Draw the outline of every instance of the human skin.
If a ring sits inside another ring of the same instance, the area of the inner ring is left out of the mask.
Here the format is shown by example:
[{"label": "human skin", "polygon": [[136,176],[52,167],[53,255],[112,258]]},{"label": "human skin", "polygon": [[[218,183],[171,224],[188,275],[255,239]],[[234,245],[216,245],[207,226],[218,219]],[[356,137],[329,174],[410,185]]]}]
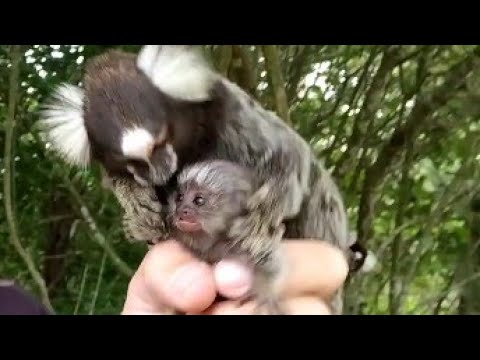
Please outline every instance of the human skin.
[{"label": "human skin", "polygon": [[[146,315],[155,315],[170,314],[172,308],[178,313],[204,315],[216,315],[253,314],[254,303],[246,303],[240,306],[236,300],[248,291],[252,278],[251,272],[240,264],[232,260],[224,260],[213,267],[196,259],[184,247],[172,240],[151,247],[130,282],[122,314],[127,315],[141,314]],[[343,284],[348,274],[348,266],[343,254],[326,242],[315,240],[286,240],[283,245],[285,251],[288,271],[281,285],[281,294],[288,313],[292,315],[329,315],[330,311],[327,305],[328,301]],[[215,303],[217,294],[220,294],[228,300]]]}]

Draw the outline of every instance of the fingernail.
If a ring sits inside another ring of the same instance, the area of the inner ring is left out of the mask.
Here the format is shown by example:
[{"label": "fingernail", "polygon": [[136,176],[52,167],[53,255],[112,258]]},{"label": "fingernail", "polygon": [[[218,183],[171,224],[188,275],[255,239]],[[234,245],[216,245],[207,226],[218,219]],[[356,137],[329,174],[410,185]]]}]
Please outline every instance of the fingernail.
[{"label": "fingernail", "polygon": [[215,266],[215,278],[220,292],[225,296],[231,298],[238,298],[246,294],[251,288],[253,279],[251,271],[248,267],[232,260],[224,260]]}]

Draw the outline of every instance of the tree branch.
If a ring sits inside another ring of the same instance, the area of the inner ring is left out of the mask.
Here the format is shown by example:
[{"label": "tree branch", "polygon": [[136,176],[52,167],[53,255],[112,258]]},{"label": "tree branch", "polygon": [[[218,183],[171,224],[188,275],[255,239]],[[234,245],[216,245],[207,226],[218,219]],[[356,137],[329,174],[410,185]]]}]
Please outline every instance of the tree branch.
[{"label": "tree branch", "polygon": [[[361,74],[357,84],[352,93],[348,105],[351,110],[358,101],[357,96],[364,85],[371,66],[377,55],[377,48],[373,48],[371,52],[363,67],[363,70]],[[328,167],[332,160],[331,156],[333,152],[336,148],[339,140],[340,140],[340,133],[344,130],[346,122],[349,117],[348,112],[342,115],[341,121],[338,127],[332,143],[324,153],[325,161]]]},{"label": "tree branch", "polygon": [[23,246],[18,232],[13,202],[14,197],[12,187],[13,178],[12,175],[13,142],[16,115],[17,97],[20,74],[20,64],[22,53],[22,46],[18,45],[13,45],[11,51],[11,67],[9,83],[9,96],[8,113],[5,126],[6,139],[5,139],[4,162],[5,166],[4,183],[4,201],[8,228],[10,233],[10,239],[17,252],[25,263],[30,273],[40,292],[41,301],[50,312],[55,312],[49,298],[47,288],[45,282],[40,273],[37,269],[33,259],[27,250]]},{"label": "tree branch", "polygon": [[454,95],[458,88],[464,84],[467,76],[474,66],[474,60],[480,53],[480,46],[476,51],[451,69],[448,77],[443,84],[438,87],[429,95],[420,95],[409,117],[404,125],[396,129],[390,139],[381,149],[375,163],[367,169],[360,201],[357,225],[358,236],[359,242],[364,242],[371,234],[371,224],[373,220],[374,206],[375,202],[374,195],[377,187],[384,177],[392,163],[405,145],[408,139],[413,139],[431,116],[434,111],[447,103],[450,98]]},{"label": "tree branch", "polygon": [[285,85],[279,59],[278,48],[274,45],[266,45],[262,47],[262,48],[265,59],[266,66],[275,98],[277,111],[280,117],[286,122],[290,124],[291,123],[290,119],[289,106],[285,88]]},{"label": "tree branch", "polygon": [[355,119],[351,135],[348,142],[346,151],[342,155],[336,165],[333,173],[335,177],[342,178],[345,174],[350,165],[352,157],[352,153],[360,143],[362,139],[362,135],[365,134],[366,129],[373,120],[376,112],[381,105],[381,101],[384,95],[386,87],[392,71],[398,64],[400,53],[400,49],[397,45],[389,48],[385,51],[378,69],[373,79],[371,84],[366,93],[362,107]]},{"label": "tree branch", "polygon": [[231,64],[232,58],[232,46],[230,45],[221,45],[219,47],[215,53],[215,58],[217,66],[217,70],[223,75],[226,76],[228,73]]},{"label": "tree branch", "polygon": [[[339,85],[339,87],[335,95],[335,100],[333,106],[324,113],[321,111],[319,111],[315,118],[309,122],[307,129],[303,131],[306,134],[316,134],[322,120],[330,118],[337,110],[344,99],[344,95],[346,90],[348,86],[349,81],[357,74],[363,69],[360,66],[358,69],[349,74],[345,74],[345,81]],[[308,88],[303,98],[305,99],[308,98],[308,94],[312,87],[316,87],[316,83],[318,79],[323,74],[318,73],[314,83],[311,87]],[[342,115],[342,121],[346,121],[348,117],[348,112]],[[331,72],[326,82],[327,84],[331,82],[330,78],[332,73]],[[339,128],[343,128],[344,122],[342,124]]]},{"label": "tree branch", "polygon": [[[370,159],[367,155],[370,148],[376,148],[380,146],[383,141],[380,134],[391,122],[398,114],[398,120],[397,124],[402,124],[404,120],[404,116],[406,107],[406,103],[408,99],[404,98],[402,102],[400,110],[397,112],[393,112],[390,116],[386,117],[384,121],[375,128],[373,130],[373,121],[370,122],[367,130],[367,134],[376,134],[380,136],[364,136],[359,150],[361,155],[359,160],[356,165],[355,174],[362,174],[368,166]],[[352,178],[349,188],[348,193],[355,193],[360,178],[360,175]],[[399,81],[401,84],[402,72],[402,63],[399,66],[400,72]],[[421,89],[418,87],[417,92]]]},{"label": "tree branch", "polygon": [[455,277],[456,276],[455,271],[450,277],[446,284],[437,301],[433,311],[433,315],[439,315],[443,304],[446,299],[447,298],[452,286],[453,286]]},{"label": "tree branch", "polygon": [[254,70],[254,64],[250,55],[243,46],[239,45],[233,45],[232,51],[233,57],[241,60],[241,66],[239,70],[239,80],[238,78],[239,85],[249,93],[254,96],[256,95],[256,89],[257,81]]},{"label": "tree branch", "polygon": [[[480,193],[476,190],[469,202],[469,210],[465,217],[468,229],[469,229],[469,241],[465,253],[467,254],[459,266],[462,278],[467,278],[474,274],[479,274],[479,265],[480,253],[478,250],[480,243],[480,209],[478,205],[480,202]],[[470,282],[470,283],[462,288],[458,310],[459,314],[474,314],[480,312],[480,307],[478,301],[478,296],[480,292],[480,281]]]},{"label": "tree branch", "polygon": [[[399,286],[401,286],[398,276],[398,262],[400,254],[400,246],[403,234],[399,233],[394,238],[391,250],[390,284],[389,293],[389,306],[390,314],[393,315],[397,314],[401,303],[401,299],[397,290]],[[402,225],[404,220],[405,208],[407,204],[408,195],[410,191],[409,172],[411,166],[412,160],[413,145],[410,138],[409,145],[405,151],[404,162],[402,168],[402,172],[399,186],[397,211],[395,219],[395,228],[396,228]]]},{"label": "tree branch", "polygon": [[89,267],[87,263],[86,265],[83,272],[82,279],[80,286],[79,295],[77,299],[76,305],[73,313],[75,314],[73,315],[77,315],[80,308],[80,306],[83,296],[86,280],[88,272],[88,269]]},{"label": "tree branch", "polygon": [[102,280],[107,257],[107,253],[105,250],[103,255],[101,263],[98,276],[94,294],[90,308],[89,315],[93,315],[95,311],[96,303],[100,289],[101,284]]},{"label": "tree branch", "polygon": [[88,226],[93,236],[92,236],[94,240],[99,246],[103,248],[113,262],[122,274],[128,277],[132,276],[134,272],[118,255],[104,236],[100,231],[94,219],[91,215],[89,210],[82,198],[73,185],[68,177],[64,176],[66,185],[71,194],[78,204],[80,208],[81,214]]},{"label": "tree branch", "polygon": [[414,50],[400,58],[398,60],[396,66],[400,65],[412,59],[418,55],[431,45],[425,45],[427,46],[422,46],[419,48],[415,50]]},{"label": "tree branch", "polygon": [[293,104],[297,98],[298,91],[298,85],[302,77],[303,71],[304,66],[307,59],[307,55],[309,54],[310,45],[298,45],[298,50],[289,68],[290,69],[288,79],[286,79],[286,88],[287,96],[289,103],[289,107]]}]

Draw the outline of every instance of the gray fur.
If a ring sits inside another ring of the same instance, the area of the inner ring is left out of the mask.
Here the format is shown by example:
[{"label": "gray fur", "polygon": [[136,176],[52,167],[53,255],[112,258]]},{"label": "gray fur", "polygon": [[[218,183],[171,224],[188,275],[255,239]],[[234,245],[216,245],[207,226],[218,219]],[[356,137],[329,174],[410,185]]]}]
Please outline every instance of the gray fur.
[{"label": "gray fur", "polygon": [[[231,162],[215,160],[217,161],[204,161],[185,168],[178,177],[178,189],[170,195],[168,203],[169,207],[167,221],[173,237],[188,247],[204,260],[213,263],[219,261],[230,253],[239,254],[238,247],[228,238],[227,233],[232,223],[246,208],[248,199],[254,191],[252,174],[248,169]],[[194,235],[182,232],[174,228],[173,221],[177,207],[177,195],[182,194],[187,202],[189,192],[194,193],[200,191],[206,199],[205,205],[197,209],[199,220],[202,224],[203,231]]]},{"label": "gray fur", "polygon": [[151,187],[142,186],[132,179],[124,177],[112,177],[105,174],[103,182],[114,194],[123,210],[122,224],[127,240],[141,242],[152,243],[164,240],[168,237],[169,231],[165,219],[164,209],[158,200],[155,190]]},{"label": "gray fur", "polygon": [[249,193],[253,190],[251,173],[245,168],[229,162],[217,160],[215,161],[206,161],[197,163],[184,169],[178,176],[178,186],[181,188],[187,186],[193,182],[209,189],[210,191],[218,193],[222,192],[241,191]]},{"label": "gray fur", "polygon": [[[186,165],[189,156],[196,161],[217,159],[231,161],[250,168],[253,172],[255,190],[247,202],[247,213],[237,218],[232,224],[227,235],[262,271],[264,284],[274,284],[284,269],[279,245],[282,238],[315,238],[328,241],[348,252],[348,222],[341,194],[330,174],[316,158],[307,142],[275,114],[266,110],[247,93],[224,77],[201,66],[202,62],[193,60],[183,47],[181,53],[187,59],[184,63],[197,65],[186,70],[200,73],[189,72],[189,79],[207,79],[208,89],[191,84],[196,93],[190,93],[188,81],[174,83],[174,75],[158,71],[154,62],[149,61],[148,56],[159,55],[151,48],[143,56],[140,62],[147,78],[151,74],[150,82],[164,92],[154,96],[179,97],[178,102],[167,100],[170,110],[178,108],[175,120],[182,120],[183,134],[190,133],[203,111],[194,104],[207,104],[208,112],[207,126],[215,129],[216,133],[209,133],[211,146],[203,151],[183,151],[183,160],[179,154],[179,164]],[[166,210],[155,195],[153,188],[143,187],[137,182],[109,173],[112,178],[112,189],[125,211],[124,224],[128,236],[141,241],[166,238],[170,233],[166,223]],[[125,75],[124,82],[141,81],[133,76],[129,78]],[[171,61],[166,55],[161,62],[165,67]],[[140,99],[142,94],[137,94],[124,99]],[[162,88],[162,80],[168,78],[168,86]],[[142,108],[140,104],[130,107],[137,110]],[[335,307],[337,313],[341,313],[341,305]],[[191,129],[187,130],[189,122],[184,119],[192,121]],[[341,304],[340,295],[334,301]],[[192,105],[184,107],[190,100]],[[175,64],[182,63],[174,58]],[[146,85],[140,89],[149,89]],[[152,106],[152,111],[159,110]],[[163,169],[157,169],[160,174]]]},{"label": "gray fur", "polygon": [[[276,246],[281,240],[284,230],[284,225],[277,224],[264,240],[249,243],[239,242],[235,235],[231,236],[231,230],[233,225],[247,208],[255,190],[255,179],[249,169],[230,162],[216,160],[197,163],[183,170],[178,177],[178,191],[172,194],[169,200],[170,207],[168,224],[172,230],[172,237],[190,249],[198,258],[213,264],[227,257],[237,259],[251,267],[254,273],[254,282],[252,290],[247,294],[243,300],[256,300],[259,305],[257,309],[258,314],[264,311],[268,314],[282,313],[282,309],[277,291],[277,282],[282,274],[282,268],[283,262]],[[191,233],[186,233],[176,228],[174,219],[181,216],[182,210],[186,206],[195,211],[195,217],[202,225],[202,231]],[[204,206],[197,206],[191,202],[199,192],[205,200]],[[253,250],[252,245],[260,245],[257,252]],[[182,198],[178,201],[177,194],[181,194]]]},{"label": "gray fur", "polygon": [[[341,194],[330,174],[316,158],[307,143],[290,127],[274,114],[265,110],[237,86],[224,79],[222,80],[229,92],[225,113],[227,117],[225,132],[221,136],[223,141],[218,147],[216,155],[254,167],[257,177],[266,183],[250,200],[250,213],[234,223],[229,234],[246,250],[250,251],[252,257],[259,259],[267,269],[278,269],[266,272],[273,280],[279,267],[275,262],[281,236],[271,237],[271,227],[277,228],[282,221],[287,220],[285,238],[313,238],[328,241],[348,253],[348,219]],[[332,302],[332,309],[337,315],[342,312],[341,291]]]}]

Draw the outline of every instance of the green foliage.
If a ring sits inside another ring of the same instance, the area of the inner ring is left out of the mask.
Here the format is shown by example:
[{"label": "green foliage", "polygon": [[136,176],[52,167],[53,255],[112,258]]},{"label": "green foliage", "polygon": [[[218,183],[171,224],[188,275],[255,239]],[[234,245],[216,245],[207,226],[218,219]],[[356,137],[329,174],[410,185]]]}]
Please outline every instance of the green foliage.
[{"label": "green foliage", "polygon": [[[480,121],[477,46],[308,46],[278,46],[290,114],[294,127],[307,140],[336,176],[349,208],[352,230],[361,223],[371,230],[363,241],[379,259],[379,264],[373,273],[356,276],[348,283],[346,298],[348,312],[370,314],[429,314],[476,313],[479,306],[475,296],[480,286],[478,279],[478,230],[478,219],[472,216],[469,204],[474,194],[478,192]],[[33,45],[24,47],[19,86],[14,148],[14,209],[22,243],[46,280],[55,311],[65,314],[115,314],[121,311],[129,279],[105,251],[80,211],[81,205],[71,191],[72,185],[88,209],[100,232],[118,257],[133,270],[139,265],[145,250],[142,246],[127,243],[121,230],[120,209],[113,196],[102,188],[97,167],[83,172],[68,167],[41,142],[35,125],[39,106],[55,85],[64,81],[80,83],[86,60],[110,48],[136,52],[139,45]],[[231,53],[233,58],[217,58],[226,54],[215,47],[205,47],[214,64],[227,64],[227,74],[242,86],[248,78],[258,85],[253,94],[270,110],[279,107],[269,82],[268,69],[259,46],[242,46]],[[38,292],[29,272],[9,240],[9,230],[5,221],[0,221],[0,272],[4,278],[12,278],[33,292]],[[0,45],[0,130],[3,135],[7,116],[10,68],[9,47]],[[374,204],[371,224],[359,210],[362,200]],[[0,176],[3,182],[4,164],[0,158]],[[5,208],[0,207],[0,218],[5,219]],[[0,136],[0,143],[4,149],[5,137]],[[441,88],[447,80],[452,86]]]}]

